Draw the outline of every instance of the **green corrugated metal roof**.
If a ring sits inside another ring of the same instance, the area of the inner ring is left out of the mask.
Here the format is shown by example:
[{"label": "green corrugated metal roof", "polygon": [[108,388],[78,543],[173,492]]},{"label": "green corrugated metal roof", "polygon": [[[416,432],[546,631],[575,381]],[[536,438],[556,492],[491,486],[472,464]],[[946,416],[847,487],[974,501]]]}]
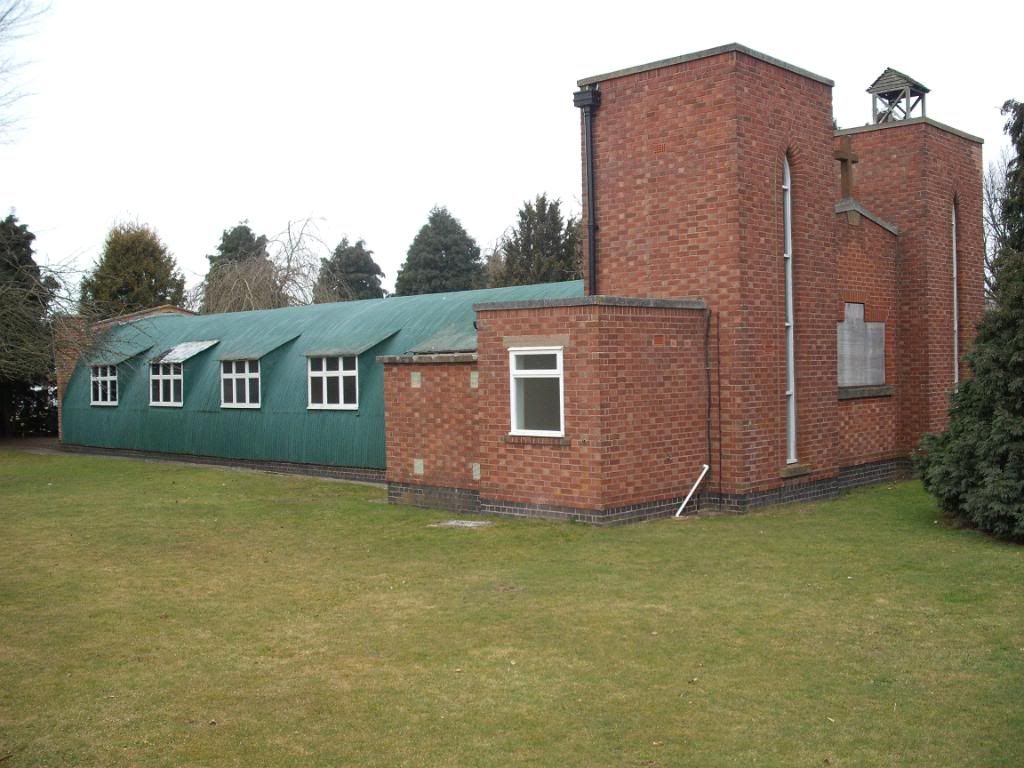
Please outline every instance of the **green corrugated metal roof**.
[{"label": "green corrugated metal roof", "polygon": [[332,346],[316,347],[303,351],[307,357],[322,356],[335,356],[358,355],[374,347],[399,332],[400,328],[388,329],[383,329],[355,324],[350,324],[349,328],[339,331],[339,336],[343,341]]},{"label": "green corrugated metal roof", "polygon": [[155,340],[150,336],[135,328],[127,327],[117,334],[108,334],[97,340],[83,357],[83,362],[87,365],[117,365],[148,350],[153,347]]},{"label": "green corrugated metal roof", "polygon": [[268,329],[267,332],[256,338],[248,334],[241,338],[236,338],[222,341],[218,346],[216,352],[219,360],[250,360],[259,359],[285,344],[299,337],[299,331],[295,330],[279,332]]},{"label": "green corrugated metal roof", "polygon": [[[65,440],[70,443],[212,456],[384,468],[384,407],[382,366],[376,362],[376,355],[397,355],[417,351],[467,351],[475,349],[474,303],[579,297],[583,294],[582,281],[283,308],[279,309],[197,316],[163,315],[114,326],[100,348],[130,353],[118,360],[119,398],[118,407],[89,407],[89,371],[81,366],[69,383],[62,406]],[[307,410],[307,354],[331,352],[359,355],[359,411]],[[149,407],[147,368],[139,355],[151,348],[160,353],[185,342],[214,339],[220,343],[184,362],[184,400],[182,409]],[[220,359],[261,359],[261,409],[224,409],[220,401]]]},{"label": "green corrugated metal roof", "polygon": [[471,352],[476,350],[476,331],[471,328],[467,329],[459,325],[447,327],[413,347],[408,351],[418,354],[456,352]]}]

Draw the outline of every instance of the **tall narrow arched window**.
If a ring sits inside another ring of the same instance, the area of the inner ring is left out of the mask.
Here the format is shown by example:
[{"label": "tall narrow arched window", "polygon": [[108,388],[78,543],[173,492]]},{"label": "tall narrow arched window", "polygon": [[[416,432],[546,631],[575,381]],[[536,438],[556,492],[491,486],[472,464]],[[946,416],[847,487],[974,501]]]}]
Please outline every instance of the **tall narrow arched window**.
[{"label": "tall narrow arched window", "polygon": [[783,210],[784,244],[785,320],[786,383],[787,464],[797,463],[796,398],[795,365],[794,320],[792,238],[791,174],[788,158],[784,157],[783,172]]},{"label": "tall narrow arched window", "polygon": [[952,209],[952,229],[951,233],[952,249],[952,303],[953,325],[952,329],[953,337],[953,378],[954,386],[959,385],[959,308],[958,285],[958,263],[957,202],[954,198]]}]

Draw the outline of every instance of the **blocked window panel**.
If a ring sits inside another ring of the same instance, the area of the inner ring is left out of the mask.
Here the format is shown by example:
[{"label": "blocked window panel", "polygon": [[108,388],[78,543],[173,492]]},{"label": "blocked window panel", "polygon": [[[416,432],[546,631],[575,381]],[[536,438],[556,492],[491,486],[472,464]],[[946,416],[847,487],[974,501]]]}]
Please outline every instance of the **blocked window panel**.
[{"label": "blocked window panel", "polygon": [[838,386],[844,387],[885,385],[885,322],[865,322],[864,304],[856,303],[846,303],[844,321],[837,324]]}]

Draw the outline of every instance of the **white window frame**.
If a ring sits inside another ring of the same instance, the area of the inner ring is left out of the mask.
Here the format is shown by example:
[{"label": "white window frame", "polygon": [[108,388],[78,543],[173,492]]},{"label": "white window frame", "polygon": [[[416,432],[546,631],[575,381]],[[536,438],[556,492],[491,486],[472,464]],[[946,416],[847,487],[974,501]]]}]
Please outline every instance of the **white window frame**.
[{"label": "white window frame", "polygon": [[[262,367],[258,359],[232,359],[219,361],[221,382],[220,387],[221,407],[229,409],[259,409],[263,398],[262,387],[260,378]],[[237,388],[236,383],[239,379],[245,382],[244,390],[246,401],[242,403],[237,402]],[[258,401],[254,403],[248,401],[250,394],[250,383],[252,379],[256,381]],[[233,402],[226,402],[224,396],[224,384],[230,380],[233,397]],[[245,372],[239,372],[235,370],[238,363],[245,363]],[[223,370],[226,363],[231,363],[232,372],[228,373]],[[252,371],[253,363],[256,363],[256,370]]]},{"label": "white window frame", "polygon": [[[358,355],[312,355],[307,358],[307,410],[359,410],[359,380],[358,376],[359,362]],[[327,404],[327,380],[329,378],[338,378],[339,398],[341,402],[334,404]],[[355,403],[344,403],[344,378],[353,378],[355,383]],[[321,379],[322,403],[313,403],[313,382],[314,374]],[[338,363],[338,371],[327,371],[327,362],[331,359],[336,359]],[[344,361],[349,358],[354,360],[354,368],[350,370],[344,370]],[[314,360],[322,360],[322,369],[318,371],[313,371],[312,364]]]},{"label": "white window frame", "polygon": [[[563,357],[563,347],[514,347],[509,349],[510,412],[511,417],[510,434],[519,436],[564,437],[565,429],[564,399],[565,395]],[[516,391],[517,381],[529,378],[557,378],[559,385],[559,430],[538,430],[518,429],[516,426],[519,420]],[[533,354],[554,354],[556,358],[556,369],[538,369],[516,370],[516,357]]]},{"label": "white window frame", "polygon": [[958,210],[957,201],[954,200],[952,211],[952,301],[953,323],[952,331],[953,335],[953,380],[954,388],[958,387],[960,379],[959,374],[960,357],[959,346],[959,313],[958,256],[957,252],[958,244],[957,216]]},{"label": "white window frame", "polygon": [[786,442],[787,464],[794,464],[798,462],[797,446],[797,414],[796,391],[795,349],[793,264],[792,241],[791,173],[788,157],[783,157],[783,220],[784,234],[783,253],[785,297],[784,295],[785,312],[786,400]]},{"label": "white window frame", "polygon": [[[119,390],[118,378],[116,365],[93,365],[90,369],[90,404],[94,406],[117,406]],[[116,393],[114,397],[110,398],[111,383]],[[101,396],[105,389],[106,397]]]},{"label": "white window frame", "polygon": [[[149,406],[154,407],[182,407],[184,398],[183,363],[150,363],[149,392]],[[154,380],[161,383],[158,391],[162,394],[164,381],[170,381],[171,401],[158,400],[153,401],[152,388]],[[173,401],[175,381],[181,381],[181,401]],[[162,366],[170,366],[170,373],[166,374],[162,372]],[[155,367],[159,369],[160,373],[154,373]]]}]

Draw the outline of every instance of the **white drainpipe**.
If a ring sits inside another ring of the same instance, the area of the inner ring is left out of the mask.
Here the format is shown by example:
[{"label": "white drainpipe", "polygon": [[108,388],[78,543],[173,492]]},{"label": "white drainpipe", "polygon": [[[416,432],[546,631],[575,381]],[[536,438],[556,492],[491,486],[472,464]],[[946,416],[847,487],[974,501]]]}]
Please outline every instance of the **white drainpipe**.
[{"label": "white drainpipe", "polygon": [[698,487],[709,470],[709,464],[704,464],[701,473],[685,498],[675,516],[678,517],[681,515],[690,499]]}]

